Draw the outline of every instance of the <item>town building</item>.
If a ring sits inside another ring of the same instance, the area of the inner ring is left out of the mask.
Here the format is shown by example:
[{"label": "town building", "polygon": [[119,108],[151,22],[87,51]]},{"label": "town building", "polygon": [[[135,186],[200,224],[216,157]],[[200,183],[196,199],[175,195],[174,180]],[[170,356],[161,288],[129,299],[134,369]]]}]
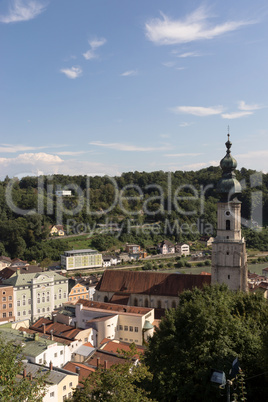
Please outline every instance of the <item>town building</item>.
[{"label": "town building", "polygon": [[174,254],[175,252],[175,244],[167,240],[163,240],[159,245],[158,243],[158,250],[160,254],[165,254],[163,255],[170,254]]},{"label": "town building", "polygon": [[120,304],[101,302],[95,302],[80,299],[75,305],[67,304],[65,306],[66,313],[64,310],[57,314],[57,321],[61,320],[60,314],[66,314],[72,311],[72,315],[69,315],[69,321],[70,325],[74,325],[80,328],[92,328],[93,332],[93,339],[92,343],[94,347],[98,347],[104,339],[115,339],[130,343],[134,342],[138,345],[142,345],[144,341],[150,336],[152,336],[154,329],[154,309],[121,305]]},{"label": "town building", "polygon": [[205,285],[210,285],[211,280],[210,276],[204,275],[172,274],[168,273],[141,271],[136,271],[106,270],[103,274],[101,279],[96,287],[94,298],[95,301],[121,304],[127,306],[137,306],[156,309],[161,311],[170,308],[177,308],[180,293],[186,290],[190,290],[196,287],[201,288]]},{"label": "town building", "polygon": [[186,256],[190,255],[190,246],[188,244],[182,243],[177,243],[175,246],[175,252],[179,254],[181,256]]},{"label": "town building", "polygon": [[14,302],[13,287],[9,285],[0,285],[0,322],[7,322],[14,321],[15,318],[14,313]]},{"label": "town building", "polygon": [[63,225],[54,225],[50,227],[50,232],[48,233],[52,236],[64,236],[65,234],[65,233]]},{"label": "town building", "polygon": [[0,271],[5,268],[11,265],[12,262],[10,258],[5,256],[0,256]]},{"label": "town building", "polygon": [[15,274],[1,282],[5,285],[9,285],[13,286],[14,298],[13,303],[15,320],[29,319],[32,323],[41,317],[50,317],[53,310],[68,301],[68,279],[57,273],[49,271],[43,272],[29,273],[21,274],[19,267]]},{"label": "town building", "polygon": [[63,269],[70,270],[93,268],[102,267],[102,254],[95,250],[89,249],[81,249],[79,250],[75,250],[65,251],[63,255],[61,255],[61,265]]},{"label": "town building", "polygon": [[0,334],[6,342],[11,341],[17,344],[22,346],[22,352],[23,357],[27,358],[30,362],[34,363],[41,364],[48,366],[50,361],[52,361],[55,367],[61,367],[68,362],[71,358],[71,351],[68,346],[62,343],[50,339],[44,338],[38,334],[32,334],[25,331],[21,331],[10,328],[2,325],[0,328]]},{"label": "town building", "polygon": [[89,300],[89,293],[87,287],[82,283],[78,282],[72,286],[70,291],[69,294],[69,301],[76,301],[80,299],[85,299]]},{"label": "town building", "polygon": [[58,190],[56,191],[55,192],[56,196],[70,196],[72,195],[72,191],[70,190]]},{"label": "town building", "polygon": [[45,395],[42,400],[44,402],[57,402],[66,400],[72,397],[74,391],[78,384],[79,377],[77,373],[72,372],[65,369],[54,367],[51,361],[49,368],[39,364],[35,364],[28,362],[23,362],[22,370],[20,375],[17,379],[18,381],[23,378],[29,378],[29,382],[41,376],[46,374],[45,381]]},{"label": "town building", "polygon": [[222,176],[217,186],[217,190],[221,197],[217,207],[217,235],[212,245],[212,257],[211,284],[220,283],[226,283],[231,290],[235,290],[248,291],[248,285],[247,280],[248,275],[247,268],[247,258],[245,241],[241,233],[241,203],[237,197],[241,192],[241,186],[235,176],[235,170],[237,166],[237,161],[232,157],[230,149],[232,144],[228,135],[228,139],[225,145],[227,149],[225,157],[221,160],[220,165],[223,171]]}]

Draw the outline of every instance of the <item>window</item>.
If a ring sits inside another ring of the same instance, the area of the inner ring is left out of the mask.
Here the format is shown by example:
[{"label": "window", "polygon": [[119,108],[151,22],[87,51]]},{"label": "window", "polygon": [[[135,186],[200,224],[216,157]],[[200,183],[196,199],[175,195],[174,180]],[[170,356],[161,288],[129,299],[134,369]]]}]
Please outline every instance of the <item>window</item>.
[{"label": "window", "polygon": [[64,395],[63,397],[63,401],[67,400],[67,395]]},{"label": "window", "polygon": [[66,298],[67,298],[67,295],[65,291],[63,297]]},{"label": "window", "polygon": [[6,301],[6,297],[4,297],[3,296],[2,301]]},{"label": "window", "polygon": [[42,303],[46,302],[45,301],[45,293],[42,293]]},{"label": "window", "polygon": [[31,299],[29,297],[28,302],[28,304],[31,305]]},{"label": "window", "polygon": [[17,314],[19,318],[20,315],[20,311],[19,310]]},{"label": "window", "polygon": [[3,304],[3,307],[1,308],[6,309],[6,304]]},{"label": "window", "polygon": [[138,327],[135,327],[135,332],[138,332]]},{"label": "window", "polygon": [[23,314],[25,317],[26,313],[26,310],[23,310]]},{"label": "window", "polygon": [[3,318],[6,318],[6,313],[3,313]]},{"label": "window", "polygon": [[230,275],[228,275],[228,279],[230,279]]},{"label": "window", "polygon": [[42,308],[42,312],[44,313],[45,312],[45,308]]},{"label": "window", "polygon": [[48,313],[50,310],[50,308],[48,306],[47,309]]},{"label": "window", "polygon": [[66,389],[66,385],[63,386],[63,391],[67,390]]},{"label": "window", "polygon": [[12,308],[12,303],[9,303],[9,308]]},{"label": "window", "polygon": [[63,350],[61,350],[60,353],[60,355],[63,355]]},{"label": "window", "polygon": [[148,307],[149,305],[147,297],[145,300],[145,307]]},{"label": "window", "polygon": [[26,304],[26,296],[24,293],[22,297],[23,298],[22,305],[25,306]]},{"label": "window", "polygon": [[70,382],[69,385],[69,387],[72,387],[72,382]]},{"label": "window", "polygon": [[160,308],[158,309],[162,308],[161,300],[158,300],[157,304],[157,308]]},{"label": "window", "polygon": [[133,332],[133,326],[129,326],[129,331],[132,332]]},{"label": "window", "polygon": [[9,317],[12,317],[12,312],[9,312]]},{"label": "window", "polygon": [[105,295],[104,300],[105,303],[108,302],[108,297],[106,296]]},{"label": "window", "polygon": [[54,357],[57,358],[57,353],[54,353]]},{"label": "window", "polygon": [[119,325],[119,330],[123,330],[123,326],[121,325]]},{"label": "window", "polygon": [[50,398],[54,397],[55,394],[53,393],[55,392],[51,392],[50,394]]},{"label": "window", "polygon": [[124,330],[127,331],[128,331],[128,326],[124,326]]},{"label": "window", "polygon": [[41,301],[40,296],[41,296],[39,292],[37,295],[37,303],[40,303]]},{"label": "window", "polygon": [[226,220],[226,230],[230,230],[230,220]]},{"label": "window", "polygon": [[68,398],[71,398],[72,394],[70,391],[68,394]]},{"label": "window", "polygon": [[136,297],[134,300],[134,306],[138,306],[138,301]]},{"label": "window", "polygon": [[43,358],[39,359],[39,364],[42,364],[42,359]]},{"label": "window", "polygon": [[57,300],[57,295],[55,293],[54,298],[54,300]]},{"label": "window", "polygon": [[20,307],[20,300],[17,301],[17,306]]},{"label": "window", "polygon": [[62,291],[63,290],[59,289],[59,299],[63,298],[62,297]]},{"label": "window", "polygon": [[28,310],[28,314],[31,315],[31,310]]},{"label": "window", "polygon": [[3,295],[7,293],[4,291],[3,292],[2,291]]},{"label": "window", "polygon": [[11,301],[12,300],[12,296],[8,296],[8,300]]},{"label": "window", "polygon": [[40,309],[37,310],[38,314],[40,314]]}]

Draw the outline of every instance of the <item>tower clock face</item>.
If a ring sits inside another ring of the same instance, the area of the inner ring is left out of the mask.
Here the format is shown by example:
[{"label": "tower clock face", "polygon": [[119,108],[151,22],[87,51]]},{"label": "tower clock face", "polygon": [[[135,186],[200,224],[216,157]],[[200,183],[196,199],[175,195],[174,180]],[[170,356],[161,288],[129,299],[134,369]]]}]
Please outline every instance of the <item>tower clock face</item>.
[{"label": "tower clock face", "polygon": [[228,209],[226,212],[225,210],[225,215],[228,216],[230,216],[230,211]]}]

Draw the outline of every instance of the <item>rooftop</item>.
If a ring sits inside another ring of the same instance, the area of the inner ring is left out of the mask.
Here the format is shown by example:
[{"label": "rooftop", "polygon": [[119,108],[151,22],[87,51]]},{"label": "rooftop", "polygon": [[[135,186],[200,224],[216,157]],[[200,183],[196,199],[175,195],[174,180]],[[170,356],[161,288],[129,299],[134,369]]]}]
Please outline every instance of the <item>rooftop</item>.
[{"label": "rooftop", "polygon": [[77,304],[82,304],[84,308],[106,310],[111,312],[120,313],[126,313],[142,315],[146,314],[152,310],[153,310],[153,308],[149,308],[134,306],[124,306],[111,303],[108,303],[91,301],[83,299],[79,299],[76,303]]},{"label": "rooftop", "polygon": [[50,346],[57,343],[57,342],[42,338],[43,337],[38,337],[38,340],[35,340],[35,336],[30,334],[24,333],[20,331],[6,327],[0,326],[0,333],[7,342],[11,341],[17,344],[22,346],[22,351],[23,355],[27,356],[36,357],[45,351]]},{"label": "rooftop", "polygon": [[80,249],[78,250],[74,250],[64,251],[65,256],[67,254],[73,255],[74,254],[88,253],[90,254],[94,253],[98,253],[98,251],[97,250],[89,249]]},{"label": "rooftop", "polygon": [[201,288],[205,285],[210,285],[211,281],[211,277],[206,275],[176,274],[153,272],[110,270],[106,270],[103,274],[101,279],[96,288],[97,291],[118,293],[122,295],[133,294],[162,295],[177,297],[183,290],[190,290],[196,287]]}]

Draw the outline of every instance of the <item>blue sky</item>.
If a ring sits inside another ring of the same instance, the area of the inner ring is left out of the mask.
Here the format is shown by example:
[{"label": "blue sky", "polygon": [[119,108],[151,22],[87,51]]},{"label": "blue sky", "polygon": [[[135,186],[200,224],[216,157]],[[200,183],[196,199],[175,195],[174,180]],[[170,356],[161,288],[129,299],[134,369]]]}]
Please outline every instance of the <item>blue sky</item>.
[{"label": "blue sky", "polygon": [[194,0],[98,0],[0,0],[0,86],[0,177],[36,174],[100,174],[117,175],[129,171],[155,171],[196,170],[212,165],[217,166],[225,153],[225,143],[229,125],[234,154],[240,167],[268,171],[268,78],[268,5],[266,0],[225,0],[199,2]]}]

